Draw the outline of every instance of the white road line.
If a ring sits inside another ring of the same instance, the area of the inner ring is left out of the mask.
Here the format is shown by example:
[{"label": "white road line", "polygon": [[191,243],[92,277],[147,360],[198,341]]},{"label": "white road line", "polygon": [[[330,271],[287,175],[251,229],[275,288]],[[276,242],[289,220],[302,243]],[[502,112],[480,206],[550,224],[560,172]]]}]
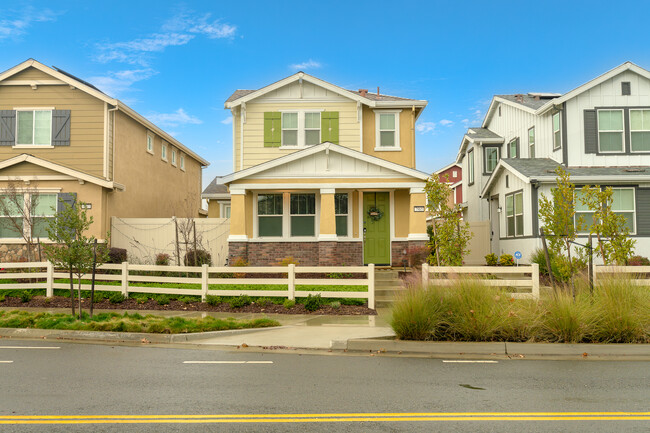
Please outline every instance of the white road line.
[{"label": "white road line", "polygon": [[498,363],[498,361],[490,360],[444,360],[441,362],[446,363]]},{"label": "white road line", "polygon": [[273,364],[273,361],[185,361],[182,363],[187,364]]},{"label": "white road line", "polygon": [[60,347],[48,346],[0,346],[0,349],[60,349]]},{"label": "white road line", "polygon": [[0,363],[13,363],[13,361],[0,361]]}]

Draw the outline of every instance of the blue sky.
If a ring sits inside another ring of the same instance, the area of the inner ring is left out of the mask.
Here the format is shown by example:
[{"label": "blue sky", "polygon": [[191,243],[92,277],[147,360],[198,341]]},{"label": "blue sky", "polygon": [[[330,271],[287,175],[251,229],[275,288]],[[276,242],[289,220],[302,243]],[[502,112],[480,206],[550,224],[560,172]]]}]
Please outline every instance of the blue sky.
[{"label": "blue sky", "polygon": [[204,183],[232,169],[232,132],[229,112],[223,109],[224,100],[237,88],[256,89],[301,70],[348,89],[365,88],[383,93],[430,101],[417,124],[417,168],[430,172],[452,162],[466,127],[480,124],[493,94],[539,91],[560,92],[567,91],[628,60],[650,69],[647,29],[650,4],[643,2],[553,1],[536,2],[520,1],[437,1],[415,2],[373,1],[364,2],[222,1],[169,2],[161,1],[59,2],[28,0],[0,9],[0,69],[5,70],[31,57],[47,65],[54,65],[91,82],[112,96],[121,99],[211,162],[204,174]]}]

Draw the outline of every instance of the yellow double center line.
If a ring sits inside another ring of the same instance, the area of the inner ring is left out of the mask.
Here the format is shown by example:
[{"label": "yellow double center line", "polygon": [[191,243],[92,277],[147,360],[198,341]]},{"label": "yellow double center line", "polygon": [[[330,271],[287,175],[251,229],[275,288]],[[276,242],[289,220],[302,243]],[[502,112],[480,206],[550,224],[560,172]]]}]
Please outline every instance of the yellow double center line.
[{"label": "yellow double center line", "polygon": [[173,415],[70,415],[63,416],[51,415],[0,416],[0,424],[158,424],[239,423],[315,423],[338,422],[410,422],[419,421],[438,422],[461,421],[629,421],[650,420],[650,412],[491,412],[461,412],[457,413],[341,413],[319,414],[257,414]]}]

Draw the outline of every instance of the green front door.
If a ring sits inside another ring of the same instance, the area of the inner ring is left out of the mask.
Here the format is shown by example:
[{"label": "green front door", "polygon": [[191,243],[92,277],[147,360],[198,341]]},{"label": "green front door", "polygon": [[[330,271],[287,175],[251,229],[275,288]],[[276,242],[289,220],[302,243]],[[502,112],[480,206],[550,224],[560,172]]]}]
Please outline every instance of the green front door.
[{"label": "green front door", "polygon": [[363,247],[364,253],[364,264],[390,265],[390,217],[389,192],[363,192],[363,209],[364,243]]}]

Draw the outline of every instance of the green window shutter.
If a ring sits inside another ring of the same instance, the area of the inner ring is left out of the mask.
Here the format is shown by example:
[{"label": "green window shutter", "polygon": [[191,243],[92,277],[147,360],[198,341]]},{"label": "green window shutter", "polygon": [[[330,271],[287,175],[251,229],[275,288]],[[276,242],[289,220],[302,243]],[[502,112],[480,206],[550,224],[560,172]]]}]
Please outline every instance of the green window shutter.
[{"label": "green window shutter", "polygon": [[330,142],[335,144],[339,144],[339,112],[327,111],[321,112],[321,142]]},{"label": "green window shutter", "polygon": [[281,112],[264,112],[264,147],[279,147],[281,144],[281,136],[282,132],[281,127]]}]

